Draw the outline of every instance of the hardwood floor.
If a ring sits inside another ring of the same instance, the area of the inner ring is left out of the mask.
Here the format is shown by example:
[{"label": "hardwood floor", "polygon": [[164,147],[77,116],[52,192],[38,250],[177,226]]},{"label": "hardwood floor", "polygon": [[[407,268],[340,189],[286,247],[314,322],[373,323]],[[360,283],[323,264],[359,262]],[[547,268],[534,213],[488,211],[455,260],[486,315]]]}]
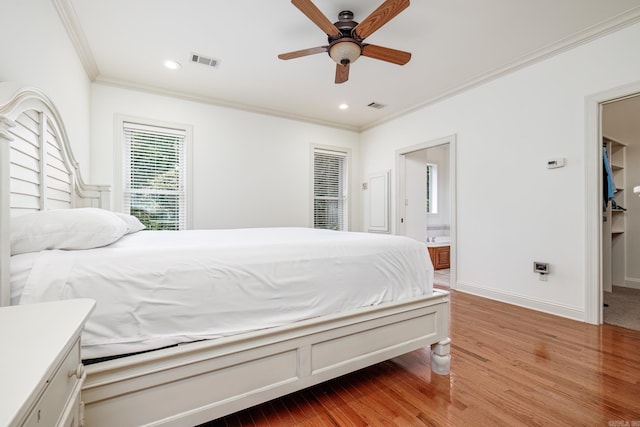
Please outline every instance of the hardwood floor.
[{"label": "hardwood floor", "polygon": [[451,317],[452,367],[450,376],[438,376],[430,372],[430,357],[428,349],[422,349],[362,370],[206,424],[210,426],[527,426],[640,426],[640,332],[609,325],[594,326],[458,292],[452,291]]}]

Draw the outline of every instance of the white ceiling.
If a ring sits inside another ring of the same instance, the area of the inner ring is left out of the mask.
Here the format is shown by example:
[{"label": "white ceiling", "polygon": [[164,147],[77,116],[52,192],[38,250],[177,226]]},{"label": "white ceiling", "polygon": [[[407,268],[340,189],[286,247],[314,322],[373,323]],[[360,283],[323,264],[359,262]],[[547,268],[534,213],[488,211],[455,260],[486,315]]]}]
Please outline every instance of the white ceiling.
[{"label": "white ceiling", "polygon": [[[277,58],[277,54],[327,44],[326,35],[287,0],[239,0],[231,1],[195,0],[54,0],[90,76],[96,81],[157,91],[219,104],[357,130],[363,129],[511,70],[640,19],[640,0],[414,0],[408,8],[368,38],[366,42],[411,52],[413,57],[407,65],[400,66],[364,57],[351,65],[349,82],[338,85],[334,83],[335,64],[325,53],[284,61]],[[316,6],[334,23],[340,10],[351,10],[359,23],[384,0],[315,0]],[[216,69],[189,61],[193,52],[221,60]],[[173,59],[183,64],[179,71],[169,71],[161,65],[165,59]],[[386,108],[379,110],[366,106],[372,102],[384,104]],[[350,109],[343,111],[338,109],[339,103],[349,103]]]}]

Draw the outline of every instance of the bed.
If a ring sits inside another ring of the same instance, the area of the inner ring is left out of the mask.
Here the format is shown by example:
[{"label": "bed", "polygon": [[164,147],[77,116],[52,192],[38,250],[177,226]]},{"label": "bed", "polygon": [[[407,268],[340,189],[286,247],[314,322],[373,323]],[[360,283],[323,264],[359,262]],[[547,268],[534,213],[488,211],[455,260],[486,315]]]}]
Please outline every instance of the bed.
[{"label": "bed", "polygon": [[[407,245],[406,239],[398,236],[338,232],[297,228],[225,230],[192,230],[185,232],[140,232],[121,218],[124,229],[112,230],[114,241],[89,247],[50,248],[19,247],[7,238],[17,226],[39,215],[61,215],[61,219],[81,212],[110,218],[116,228],[121,227],[109,209],[109,186],[85,185],[69,145],[62,119],[50,99],[40,90],[0,82],[0,230],[3,236],[0,249],[0,304],[27,303],[63,298],[90,297],[98,302],[83,335],[83,358],[95,363],[88,364],[82,392],[85,426],[169,425],[186,426],[202,423],[428,345],[432,347],[431,368],[437,374],[448,375],[450,364],[448,329],[449,293],[432,288],[432,269],[423,245]],[[188,259],[206,267],[208,281],[213,275],[235,286],[221,287],[220,294],[196,293],[193,277],[204,273],[180,268],[163,270],[170,263],[183,266]],[[150,269],[157,269],[155,278],[140,276],[141,290],[122,279],[134,277],[143,260],[150,259]],[[203,303],[197,308],[190,307],[189,315],[180,314],[175,307],[188,305],[177,296]],[[177,318],[200,322],[198,334],[178,323]],[[98,269],[100,264],[121,266],[111,276]],[[135,323],[144,317],[164,320],[151,326]],[[142,304],[150,286],[155,291],[153,304]],[[221,302],[235,291],[241,297],[235,303]],[[223,260],[224,268],[209,265],[211,260]],[[55,219],[56,224],[69,220],[77,231],[77,220]],[[118,299],[126,306],[109,311]],[[172,252],[159,253],[164,241]],[[108,329],[99,317],[113,320]],[[130,333],[125,340],[114,342],[114,338]],[[155,327],[157,334],[152,337],[146,332]],[[162,308],[160,312],[148,311],[151,306]],[[140,251],[154,254],[144,259]],[[269,289],[278,286],[275,296]]]}]

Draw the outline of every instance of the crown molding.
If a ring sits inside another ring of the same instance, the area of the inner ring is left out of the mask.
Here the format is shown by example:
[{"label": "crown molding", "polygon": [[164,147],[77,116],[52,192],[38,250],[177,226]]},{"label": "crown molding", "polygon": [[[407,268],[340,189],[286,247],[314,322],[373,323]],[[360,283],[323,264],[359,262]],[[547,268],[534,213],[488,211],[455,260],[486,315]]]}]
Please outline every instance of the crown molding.
[{"label": "crown molding", "polygon": [[560,40],[533,51],[490,71],[478,75],[421,103],[360,127],[361,132],[375,127],[392,120],[436,103],[503,76],[552,57],[624,28],[640,21],[640,5],[631,9]]},{"label": "crown molding", "polygon": [[640,21],[640,5],[583,30],[517,58],[487,72],[482,73],[423,102],[380,119],[360,126],[321,120],[270,109],[185,93],[108,78],[101,76],[99,70],[70,0],[52,0],[64,26],[91,81],[119,87],[133,89],[198,102],[299,121],[358,132],[363,132],[473,88],[572,49],[636,23]]},{"label": "crown molding", "polygon": [[90,80],[94,82],[100,74],[98,67],[78,19],[70,0],[52,0],[56,10],[69,37]]},{"label": "crown molding", "polygon": [[190,94],[183,92],[169,90],[149,85],[145,85],[124,80],[106,78],[102,76],[98,76],[93,83],[109,86],[149,93],[194,102],[221,107],[230,108],[247,112],[270,116],[334,128],[357,132],[359,131],[359,127],[341,123],[317,119],[310,117],[292,114],[276,110],[245,104],[233,102],[216,98]]}]

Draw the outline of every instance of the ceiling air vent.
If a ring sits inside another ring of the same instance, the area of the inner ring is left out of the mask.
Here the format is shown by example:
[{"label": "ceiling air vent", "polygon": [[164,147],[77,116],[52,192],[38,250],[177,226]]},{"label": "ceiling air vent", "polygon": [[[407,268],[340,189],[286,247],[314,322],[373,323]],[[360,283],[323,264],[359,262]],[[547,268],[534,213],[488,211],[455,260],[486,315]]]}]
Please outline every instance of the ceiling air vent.
[{"label": "ceiling air vent", "polygon": [[369,107],[377,109],[382,109],[386,107],[386,105],[375,102],[372,102],[368,104],[368,108]]},{"label": "ceiling air vent", "polygon": [[192,53],[192,57],[191,58],[192,62],[196,63],[213,67],[217,66],[219,62],[219,60],[214,58],[209,57],[198,54]]}]

